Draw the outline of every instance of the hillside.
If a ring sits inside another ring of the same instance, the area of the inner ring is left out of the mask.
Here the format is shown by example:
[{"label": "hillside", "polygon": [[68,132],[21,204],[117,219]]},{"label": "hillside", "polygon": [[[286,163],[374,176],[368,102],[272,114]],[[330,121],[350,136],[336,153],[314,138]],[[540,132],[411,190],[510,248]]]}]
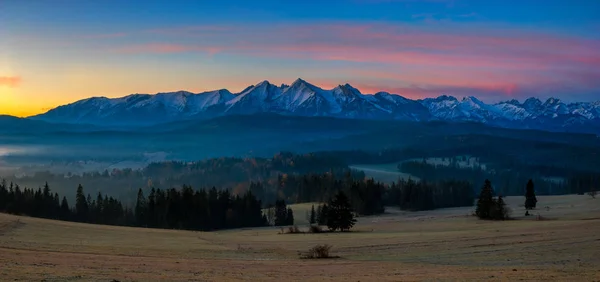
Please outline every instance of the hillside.
[{"label": "hillside", "polygon": [[[0,214],[0,276],[0,280],[53,281],[134,281],[157,280],[182,281],[196,280],[219,281],[399,281],[431,279],[454,280],[489,280],[516,281],[520,280],[591,281],[600,279],[600,261],[598,255],[597,235],[600,230],[599,219],[592,217],[600,212],[597,201],[586,196],[540,196],[539,214],[548,220],[537,221],[534,217],[523,218],[522,197],[507,197],[508,203],[519,220],[500,222],[481,222],[468,215],[472,208],[449,209],[414,213],[393,211],[383,216],[359,218],[355,233],[278,235],[279,229],[269,228],[234,230],[213,233],[116,227],[62,222]],[[342,258],[332,260],[300,260],[296,252],[305,250],[317,244],[332,244],[334,254]]]}]

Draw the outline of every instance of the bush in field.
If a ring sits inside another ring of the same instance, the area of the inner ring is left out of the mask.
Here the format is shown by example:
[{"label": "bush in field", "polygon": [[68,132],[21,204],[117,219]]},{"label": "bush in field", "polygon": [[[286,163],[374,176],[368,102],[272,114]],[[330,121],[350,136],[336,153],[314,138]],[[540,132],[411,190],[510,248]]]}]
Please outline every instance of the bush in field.
[{"label": "bush in field", "polygon": [[295,234],[304,233],[295,225],[293,226],[288,227],[287,233],[290,234]]},{"label": "bush in field", "polygon": [[309,228],[309,233],[322,233],[324,232],[322,228],[320,226],[316,225],[311,225]]},{"label": "bush in field", "polygon": [[326,245],[317,245],[310,249],[305,253],[301,255],[301,258],[308,259],[317,259],[332,258],[330,255],[330,251],[332,247],[333,246],[329,245],[325,244]]}]

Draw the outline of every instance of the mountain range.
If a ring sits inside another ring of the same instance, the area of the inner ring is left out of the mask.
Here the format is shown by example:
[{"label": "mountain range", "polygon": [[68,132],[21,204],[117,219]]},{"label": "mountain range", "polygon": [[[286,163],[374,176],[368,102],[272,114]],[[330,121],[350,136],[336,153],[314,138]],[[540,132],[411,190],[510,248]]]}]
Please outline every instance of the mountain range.
[{"label": "mountain range", "polygon": [[348,84],[340,85],[330,90],[320,88],[301,79],[297,79],[290,85],[275,85],[265,81],[248,87],[239,93],[232,93],[225,89],[199,93],[194,93],[183,91],[153,94],[134,94],[120,98],[93,97],[55,108],[29,119],[58,123],[87,124],[104,126],[119,125],[149,125],[186,120],[201,120],[230,115],[244,115],[264,113],[297,116],[312,116],[361,119],[420,121],[477,122],[494,126],[513,128],[526,128],[559,131],[600,133],[600,102],[565,103],[554,97],[544,101],[532,97],[522,103],[516,100],[487,104],[472,96],[459,99],[447,95],[419,100],[411,100],[395,94],[380,92],[373,94],[363,94],[357,89]]}]

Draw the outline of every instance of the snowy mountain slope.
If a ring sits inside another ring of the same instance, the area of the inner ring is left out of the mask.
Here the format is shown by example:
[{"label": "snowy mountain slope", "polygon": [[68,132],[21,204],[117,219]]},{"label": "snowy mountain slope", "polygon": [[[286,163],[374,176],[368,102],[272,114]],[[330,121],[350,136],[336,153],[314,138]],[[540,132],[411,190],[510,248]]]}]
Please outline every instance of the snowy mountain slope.
[{"label": "snowy mountain slope", "polygon": [[195,117],[236,97],[226,89],[195,94],[184,91],[169,93],[159,93],[154,95],[144,94],[135,94],[120,98],[112,99],[101,97],[90,98],[56,108],[33,118],[50,122],[104,124],[151,124]]},{"label": "snowy mountain slope", "polygon": [[281,95],[282,89],[265,80],[257,85],[247,89],[246,91],[240,93],[230,100],[225,102],[226,108],[225,113],[234,114],[250,114],[268,111],[273,100]]},{"label": "snowy mountain slope", "polygon": [[416,121],[438,120],[445,121],[470,121],[505,127],[556,130],[590,131],[585,128],[595,129],[600,128],[600,102],[582,103],[565,103],[558,99],[552,98],[542,101],[536,98],[529,98],[522,103],[516,100],[512,100],[493,104],[488,104],[472,96],[459,99],[447,95],[419,100],[413,100],[385,92],[379,92],[373,95],[363,94],[357,89],[348,84],[340,85],[328,91],[298,78],[290,85],[283,84],[278,86],[265,81],[248,87],[239,93],[234,94],[224,89],[196,94],[184,91],[151,95],[147,94],[135,94],[120,98],[96,97],[82,100],[50,110],[46,113],[30,118],[49,122],[106,125],[133,125],[154,124],[191,119],[206,119],[226,115],[265,113],[302,116],[322,116],[358,119],[390,119]]}]

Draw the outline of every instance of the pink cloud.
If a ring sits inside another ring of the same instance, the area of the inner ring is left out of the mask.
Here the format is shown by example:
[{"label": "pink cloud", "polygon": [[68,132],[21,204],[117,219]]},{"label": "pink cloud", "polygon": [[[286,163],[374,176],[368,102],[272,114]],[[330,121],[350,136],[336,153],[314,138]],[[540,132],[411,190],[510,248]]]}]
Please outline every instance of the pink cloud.
[{"label": "pink cloud", "polygon": [[164,54],[174,53],[195,52],[205,52],[212,55],[220,52],[221,48],[217,47],[212,47],[192,46],[176,44],[166,43],[149,43],[123,47],[115,50],[120,53],[131,54],[145,53]]},{"label": "pink cloud", "polygon": [[366,89],[377,89],[367,85],[389,85],[388,89],[402,90],[417,95],[442,91],[469,93],[479,91],[507,96],[516,95],[547,89],[548,85],[591,88],[600,87],[600,50],[600,40],[540,32],[514,29],[474,28],[466,26],[451,26],[431,25],[419,26],[377,23],[359,24],[339,22],[335,23],[229,26],[189,26],[149,30],[155,43],[124,46],[116,51],[127,54],[144,53],[166,54],[171,53],[205,52],[211,54],[233,54],[249,57],[288,60],[307,60],[327,62],[345,62],[342,72],[355,74],[361,72],[357,78],[370,83],[364,83]]},{"label": "pink cloud", "polygon": [[198,25],[196,26],[185,26],[181,27],[161,28],[150,29],[145,31],[147,33],[160,35],[173,36],[196,36],[207,33],[222,32],[226,32],[234,30],[235,28],[231,26],[209,25]]},{"label": "pink cloud", "polygon": [[0,86],[13,87],[17,87],[21,82],[21,77],[17,76],[0,76]]},{"label": "pink cloud", "polygon": [[[213,26],[205,26],[164,29],[158,31],[186,40],[183,48],[174,48],[172,52],[188,52],[192,50],[202,50],[208,47],[225,52],[249,55],[318,60],[325,61],[343,61],[365,63],[401,64],[458,67],[481,67],[537,70],[571,65],[593,67],[600,61],[600,41],[538,33],[528,33],[517,31],[500,31],[484,33],[476,30],[452,34],[448,32],[399,25],[369,24],[362,25],[335,23],[327,24],[268,26],[243,26],[239,27]],[[200,39],[190,43],[190,38]],[[212,46],[205,46],[207,41]]]}]

